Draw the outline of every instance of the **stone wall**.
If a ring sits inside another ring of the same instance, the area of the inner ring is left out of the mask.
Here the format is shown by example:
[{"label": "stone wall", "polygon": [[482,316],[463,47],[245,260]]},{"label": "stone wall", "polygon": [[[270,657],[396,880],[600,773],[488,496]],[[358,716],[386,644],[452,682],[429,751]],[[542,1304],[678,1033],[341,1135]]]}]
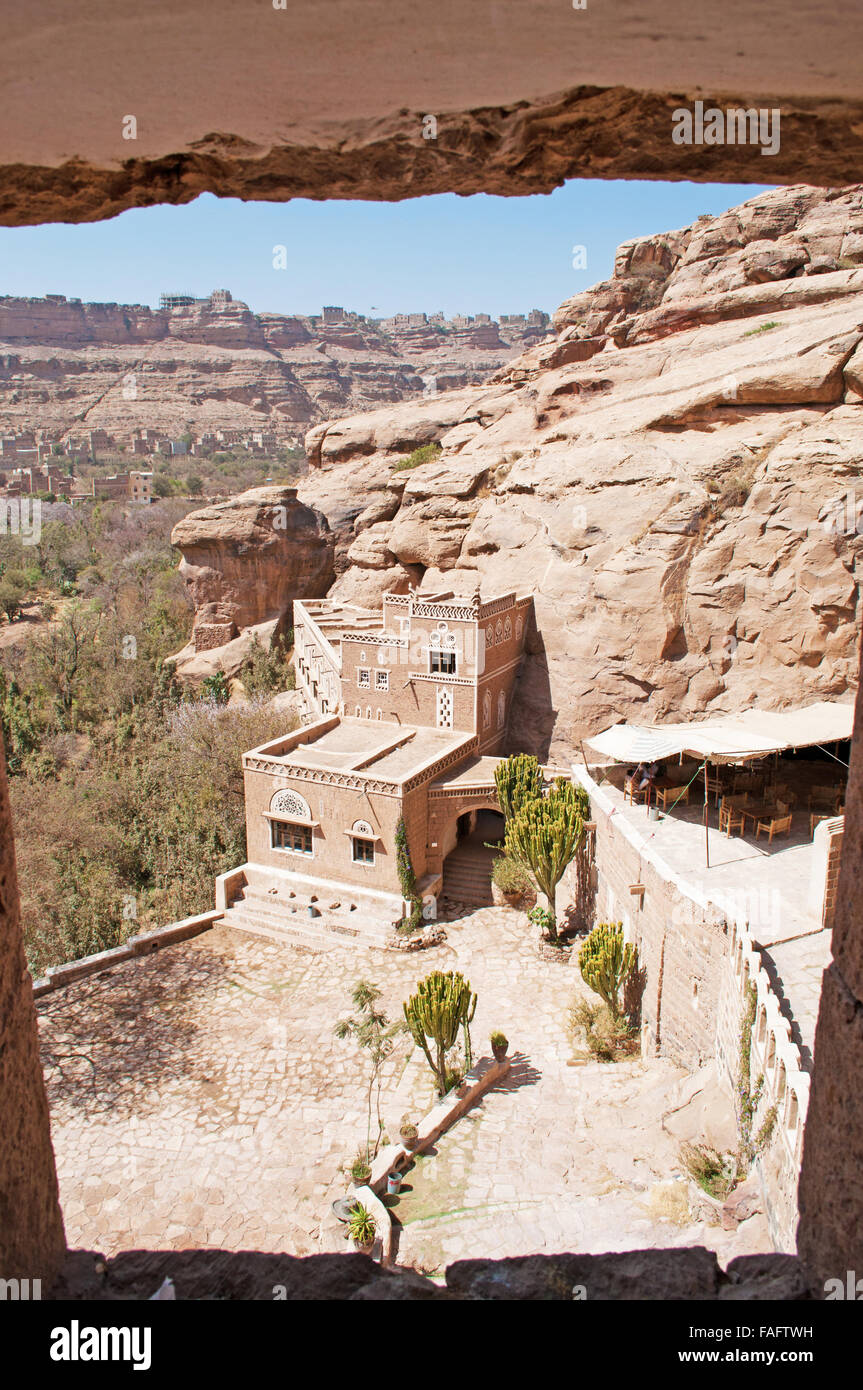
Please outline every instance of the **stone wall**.
[{"label": "stone wall", "polygon": [[799,1249],[818,1287],[829,1277],[843,1277],[848,1269],[863,1273],[863,1220],[859,1181],[863,1166],[863,899],[863,693],[858,693],[845,812],[845,830],[833,931],[833,962],[825,971],[815,1040],[813,1073],[799,1190],[800,1214]]},{"label": "stone wall", "polygon": [[40,1279],[47,1284],[57,1275],[65,1254],[65,1239],[50,1132],[49,1112],[40,1066],[37,1024],[30,978],[24,955],[11,818],[9,806],[3,740],[0,736],[0,1117],[0,1277]]},{"label": "stone wall", "polygon": [[[626,939],[636,944],[642,977],[641,1014],[643,1045],[646,1053],[668,1056],[688,1068],[696,1068],[714,1056],[718,1020],[720,983],[729,948],[728,925],[717,907],[678,880],[644,836],[615,813],[613,803],[584,768],[575,767],[573,776],[590,794],[592,819],[595,823],[595,896],[597,921],[622,921]],[[641,885],[644,892],[633,892],[634,885]]]}]

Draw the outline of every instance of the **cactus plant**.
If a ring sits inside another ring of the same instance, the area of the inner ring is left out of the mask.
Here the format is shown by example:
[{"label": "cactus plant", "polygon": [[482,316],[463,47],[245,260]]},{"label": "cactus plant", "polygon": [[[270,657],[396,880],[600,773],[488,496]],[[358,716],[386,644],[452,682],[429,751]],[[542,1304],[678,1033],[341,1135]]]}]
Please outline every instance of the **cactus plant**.
[{"label": "cactus plant", "polygon": [[616,1021],[621,1015],[619,999],[620,991],[636,967],[637,956],[635,947],[624,942],[622,922],[611,924],[602,922],[594,928],[583,943],[579,955],[579,965],[584,982],[604,1000]]},{"label": "cactus plant", "polygon": [[494,774],[499,804],[506,820],[511,819],[527,803],[542,798],[542,774],[536,756],[521,754],[508,756],[498,764]]},{"label": "cactus plant", "polygon": [[470,1061],[469,1025],[475,1013],[477,996],[460,973],[435,971],[418,983],[416,992],[404,1004],[404,1015],[413,1039],[422,1049],[436,1080],[439,1095],[445,1094],[447,1087],[447,1054],[456,1043],[460,1027],[464,1029],[468,1066]]},{"label": "cactus plant", "polygon": [[551,940],[556,940],[556,888],[565,870],[575,855],[582,838],[585,807],[584,793],[562,777],[555,781],[546,798],[525,802],[514,817],[507,821],[505,848],[507,856],[520,862],[532,877],[538,890],[545,895],[553,920],[550,927]]}]

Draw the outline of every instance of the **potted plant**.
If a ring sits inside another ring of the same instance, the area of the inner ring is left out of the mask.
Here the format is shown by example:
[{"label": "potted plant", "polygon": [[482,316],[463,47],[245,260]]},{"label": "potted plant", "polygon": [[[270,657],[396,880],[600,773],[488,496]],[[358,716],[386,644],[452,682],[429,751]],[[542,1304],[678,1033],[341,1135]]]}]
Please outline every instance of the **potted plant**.
[{"label": "potted plant", "polygon": [[399,1136],[402,1144],[405,1149],[409,1151],[413,1150],[418,1140],[418,1131],[416,1126],[410,1122],[406,1122],[400,1126]]},{"label": "potted plant", "polygon": [[352,1182],[358,1187],[366,1185],[369,1181],[371,1177],[371,1166],[366,1155],[361,1150],[351,1164],[349,1168],[349,1172]]},{"label": "potted plant", "polygon": [[536,900],[535,890],[521,865],[503,855],[495,859],[492,866],[492,896],[494,904],[501,906],[519,907],[532,905]]},{"label": "potted plant", "polygon": [[347,1234],[353,1245],[354,1251],[370,1255],[374,1245],[377,1233],[376,1224],[372,1215],[362,1203],[357,1203],[352,1212],[347,1227]]},{"label": "potted plant", "polygon": [[497,1062],[503,1061],[506,1056],[509,1044],[505,1035],[499,1031],[493,1031],[490,1036],[490,1041],[494,1057]]}]

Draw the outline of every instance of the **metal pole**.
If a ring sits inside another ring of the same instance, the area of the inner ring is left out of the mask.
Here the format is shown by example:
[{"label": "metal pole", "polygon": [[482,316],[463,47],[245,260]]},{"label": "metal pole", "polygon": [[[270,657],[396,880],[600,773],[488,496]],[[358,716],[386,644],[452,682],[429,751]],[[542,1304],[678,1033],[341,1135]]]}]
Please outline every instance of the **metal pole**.
[{"label": "metal pole", "polygon": [[704,779],[705,783],[704,804],[705,843],[706,861],[706,867],[709,868],[709,815],[708,792],[709,779],[708,772],[708,762],[705,758],[704,769]]}]

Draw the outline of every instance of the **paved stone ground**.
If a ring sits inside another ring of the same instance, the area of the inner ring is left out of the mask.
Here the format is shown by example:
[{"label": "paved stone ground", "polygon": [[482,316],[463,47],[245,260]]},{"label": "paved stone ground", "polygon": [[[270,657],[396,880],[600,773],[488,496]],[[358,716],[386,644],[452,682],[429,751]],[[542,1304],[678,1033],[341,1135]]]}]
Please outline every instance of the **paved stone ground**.
[{"label": "paved stone ground", "polygon": [[[194,940],[78,983],[38,1002],[68,1243],[113,1254],[126,1248],[222,1248],[307,1253],[334,1246],[330,1202],[347,1189],[341,1168],[365,1137],[367,1065],[352,1042],[334,1038],[334,1023],[350,1010],[350,988],[361,975],[379,983],[392,1018],[417,978],[436,968],[461,968],[480,995],[473,1033],[475,1055],[486,1052],[489,1030],[502,1027],[512,1041],[511,1075],[417,1163],[392,1211],[400,1226],[400,1259],[432,1272],[464,1254],[497,1255],[572,1249],[605,1250],[711,1241],[709,1232],[688,1222],[676,1163],[677,1141],[662,1128],[662,1114],[679,1104],[686,1074],[665,1060],[575,1065],[566,1016],[575,995],[584,990],[577,969],[539,961],[523,915],[490,907],[449,925],[447,946],[405,957],[334,944],[326,953],[284,945],[218,927]],[[425,1060],[406,1038],[386,1065],[383,1092],[384,1126],[394,1138],[403,1118],[419,1119],[432,1102],[432,1082]]]}]

